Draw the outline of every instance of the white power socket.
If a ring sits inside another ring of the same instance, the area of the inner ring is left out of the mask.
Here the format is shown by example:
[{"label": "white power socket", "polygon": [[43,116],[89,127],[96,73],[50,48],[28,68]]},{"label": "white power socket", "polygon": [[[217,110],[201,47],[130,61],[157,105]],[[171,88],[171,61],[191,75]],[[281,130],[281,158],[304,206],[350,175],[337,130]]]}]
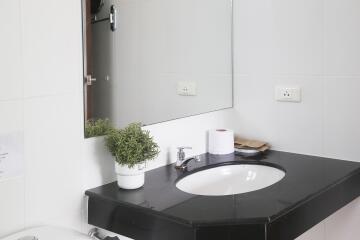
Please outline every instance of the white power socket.
[{"label": "white power socket", "polygon": [[275,98],[277,101],[286,102],[301,102],[301,88],[299,87],[294,87],[276,86],[275,91]]},{"label": "white power socket", "polygon": [[190,81],[181,81],[177,83],[177,91],[178,95],[185,96],[196,96],[197,94],[197,86],[196,82]]}]

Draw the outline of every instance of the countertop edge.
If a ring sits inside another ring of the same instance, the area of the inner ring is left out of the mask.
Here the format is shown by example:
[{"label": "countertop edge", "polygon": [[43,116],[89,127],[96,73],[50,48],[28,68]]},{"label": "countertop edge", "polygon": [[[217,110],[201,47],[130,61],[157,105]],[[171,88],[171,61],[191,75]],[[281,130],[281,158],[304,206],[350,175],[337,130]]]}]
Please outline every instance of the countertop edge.
[{"label": "countertop edge", "polygon": [[342,183],[357,175],[360,175],[360,169],[356,169],[347,175],[342,178],[331,184],[330,184],[318,192],[315,193],[310,195],[304,199],[303,199],[297,203],[293,204],[295,205],[290,207],[286,209],[285,209],[278,214],[274,215],[269,217],[269,223],[270,223],[293,211],[302,205],[303,205],[318,197],[323,194]]},{"label": "countertop edge", "polygon": [[294,239],[313,227],[314,226],[356,199],[360,196],[360,189],[357,187],[360,182],[360,170],[355,170],[354,173],[350,174],[335,184],[330,185],[320,193],[315,194],[310,198],[303,202],[284,214],[268,223],[268,240],[279,240]]},{"label": "countertop edge", "polygon": [[[218,221],[187,221],[180,218],[174,217],[162,212],[154,210],[137,205],[124,202],[116,201],[110,198],[99,195],[94,193],[89,190],[85,191],[85,195],[91,198],[105,200],[120,206],[124,206],[143,211],[151,215],[157,216],[164,219],[170,220],[176,223],[186,225],[184,226],[199,227],[218,226],[222,226],[242,224],[264,224],[264,225],[269,223],[270,219],[266,217],[262,218],[255,218],[233,219],[229,219]],[[116,183],[114,182],[105,185]]]}]

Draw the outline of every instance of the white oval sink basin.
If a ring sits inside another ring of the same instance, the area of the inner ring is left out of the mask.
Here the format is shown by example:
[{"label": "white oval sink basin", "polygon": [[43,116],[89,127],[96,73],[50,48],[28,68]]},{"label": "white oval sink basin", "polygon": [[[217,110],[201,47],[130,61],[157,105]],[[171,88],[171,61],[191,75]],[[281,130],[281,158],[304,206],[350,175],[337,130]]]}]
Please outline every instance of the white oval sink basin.
[{"label": "white oval sink basin", "polygon": [[177,182],[176,187],[182,191],[196,195],[215,196],[220,196],[238,194],[259,190],[272,185],[284,178],[285,172],[277,168],[263,165],[245,164],[240,164],[238,165],[229,165],[216,167],[200,171],[185,177]]}]

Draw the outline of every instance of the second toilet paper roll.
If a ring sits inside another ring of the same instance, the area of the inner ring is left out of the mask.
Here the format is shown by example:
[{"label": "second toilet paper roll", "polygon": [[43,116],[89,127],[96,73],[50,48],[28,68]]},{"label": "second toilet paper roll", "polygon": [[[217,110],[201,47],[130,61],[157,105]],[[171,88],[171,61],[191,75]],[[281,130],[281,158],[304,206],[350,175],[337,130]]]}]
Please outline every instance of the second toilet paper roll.
[{"label": "second toilet paper roll", "polygon": [[215,129],[213,130],[209,130],[209,137],[208,142],[209,152],[210,154],[214,154],[221,155],[230,154],[234,152],[234,133],[232,130],[224,129]]}]

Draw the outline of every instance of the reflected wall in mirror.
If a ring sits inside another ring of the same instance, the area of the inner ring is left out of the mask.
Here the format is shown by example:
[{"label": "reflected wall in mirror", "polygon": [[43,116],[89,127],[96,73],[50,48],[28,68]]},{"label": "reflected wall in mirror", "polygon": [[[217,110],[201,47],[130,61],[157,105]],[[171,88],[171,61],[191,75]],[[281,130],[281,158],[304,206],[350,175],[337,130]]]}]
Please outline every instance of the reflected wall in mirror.
[{"label": "reflected wall in mirror", "polygon": [[84,88],[86,120],[93,119],[108,119],[117,127],[123,127],[132,122],[140,122],[146,125],[223,109],[231,108],[233,104],[232,47],[232,0],[84,0],[83,4],[84,20],[84,69],[85,81]]}]

